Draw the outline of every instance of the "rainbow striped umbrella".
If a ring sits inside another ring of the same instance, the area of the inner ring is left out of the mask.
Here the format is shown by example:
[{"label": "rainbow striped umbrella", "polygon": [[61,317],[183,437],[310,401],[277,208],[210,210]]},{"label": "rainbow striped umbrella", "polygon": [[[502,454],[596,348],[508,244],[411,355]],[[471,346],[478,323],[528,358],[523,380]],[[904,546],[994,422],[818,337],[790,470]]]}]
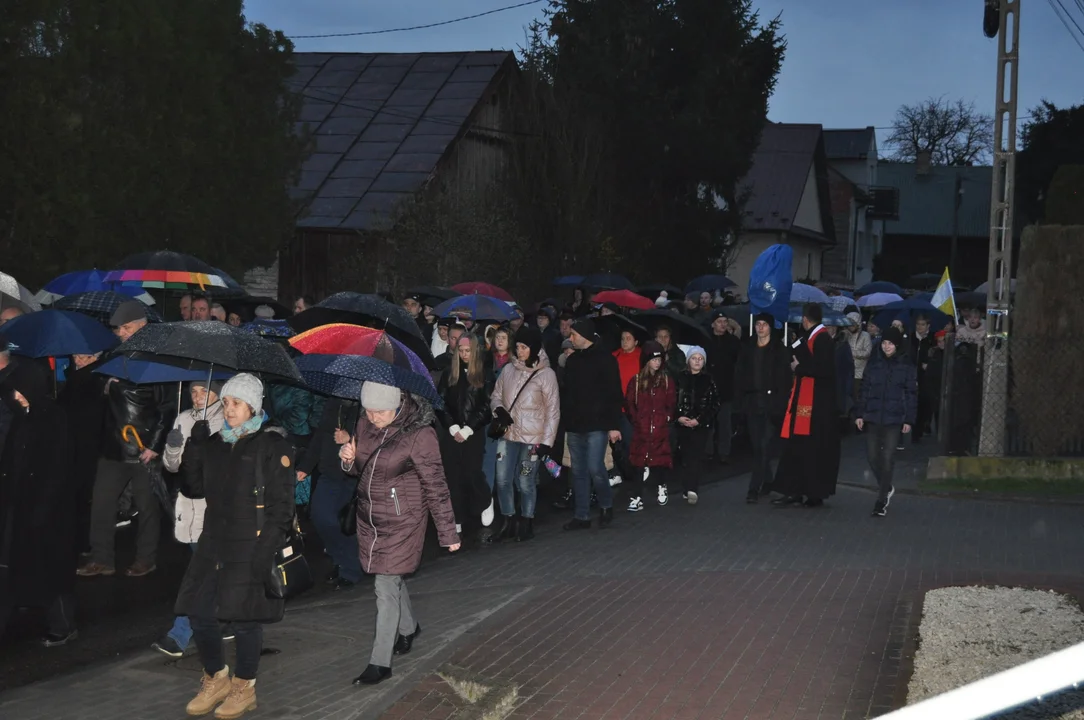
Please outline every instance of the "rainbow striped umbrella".
[{"label": "rainbow striped umbrella", "polygon": [[197,258],[172,251],[156,251],[130,256],[120,263],[119,267],[107,273],[103,280],[121,285],[155,289],[207,292],[216,296],[244,295],[244,291],[232,278]]}]

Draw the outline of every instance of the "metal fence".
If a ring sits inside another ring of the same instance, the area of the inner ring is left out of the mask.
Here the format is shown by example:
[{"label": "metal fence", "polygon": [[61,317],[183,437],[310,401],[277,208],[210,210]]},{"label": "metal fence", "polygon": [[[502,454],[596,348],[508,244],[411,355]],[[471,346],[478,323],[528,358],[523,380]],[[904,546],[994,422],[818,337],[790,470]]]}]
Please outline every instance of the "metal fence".
[{"label": "metal fence", "polygon": [[[954,336],[948,334],[945,347],[955,347],[954,352],[934,351],[932,369],[940,376],[941,392],[935,413],[939,438],[946,454],[1033,457],[1084,457],[1084,338],[1068,337],[1056,342],[1020,337],[988,339],[986,346],[955,342]],[[987,353],[996,352],[997,364],[986,363]],[[927,382],[937,382],[928,373]]]}]

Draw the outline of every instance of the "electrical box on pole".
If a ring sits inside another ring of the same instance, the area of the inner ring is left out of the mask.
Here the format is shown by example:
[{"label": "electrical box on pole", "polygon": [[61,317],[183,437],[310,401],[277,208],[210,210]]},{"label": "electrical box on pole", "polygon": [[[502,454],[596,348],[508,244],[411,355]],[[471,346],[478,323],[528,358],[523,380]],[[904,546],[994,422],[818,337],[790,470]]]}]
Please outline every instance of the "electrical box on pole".
[{"label": "electrical box on pole", "polygon": [[[1009,352],[1013,234],[1015,218],[1013,214],[1017,108],[1019,25],[1020,0],[999,0],[996,10],[998,22],[997,92],[994,119],[994,151],[992,181],[986,334],[983,371],[982,409],[979,443],[979,456],[1000,456],[1004,454],[1009,402]],[[988,15],[992,4],[985,0],[984,4]]]}]

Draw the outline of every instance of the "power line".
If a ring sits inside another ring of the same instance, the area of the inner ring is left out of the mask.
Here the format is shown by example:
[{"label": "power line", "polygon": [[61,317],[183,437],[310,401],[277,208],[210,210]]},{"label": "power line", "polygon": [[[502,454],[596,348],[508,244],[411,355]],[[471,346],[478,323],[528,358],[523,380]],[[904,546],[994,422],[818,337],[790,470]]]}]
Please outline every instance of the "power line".
[{"label": "power line", "polygon": [[427,24],[370,31],[325,34],[297,35],[291,36],[291,39],[310,39],[348,37],[365,36],[410,31],[433,28],[461,22],[499,13],[510,10],[538,4],[547,0],[528,0],[517,4],[506,6],[475,14]]},{"label": "power line", "polygon": [[1084,51],[1084,43],[1070,25],[1070,21],[1075,28],[1084,37],[1084,29],[1069,12],[1065,7],[1061,0],[1046,0],[1063,25],[1081,50]]}]

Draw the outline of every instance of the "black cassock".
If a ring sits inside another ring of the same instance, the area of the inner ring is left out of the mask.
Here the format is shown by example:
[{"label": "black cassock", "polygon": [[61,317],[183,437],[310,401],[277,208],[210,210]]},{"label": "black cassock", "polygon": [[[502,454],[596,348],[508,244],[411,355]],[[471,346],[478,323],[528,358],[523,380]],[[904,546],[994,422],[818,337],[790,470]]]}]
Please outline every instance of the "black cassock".
[{"label": "black cassock", "polygon": [[[840,437],[836,393],[835,343],[822,325],[807,332],[791,350],[799,363],[795,371],[794,383],[783,430],[783,451],[772,489],[789,496],[803,495],[815,500],[822,500],[834,494],[840,463]],[[803,419],[808,410],[800,410],[800,385],[812,382],[812,404],[806,432]],[[809,347],[812,338],[812,353]]]}]

